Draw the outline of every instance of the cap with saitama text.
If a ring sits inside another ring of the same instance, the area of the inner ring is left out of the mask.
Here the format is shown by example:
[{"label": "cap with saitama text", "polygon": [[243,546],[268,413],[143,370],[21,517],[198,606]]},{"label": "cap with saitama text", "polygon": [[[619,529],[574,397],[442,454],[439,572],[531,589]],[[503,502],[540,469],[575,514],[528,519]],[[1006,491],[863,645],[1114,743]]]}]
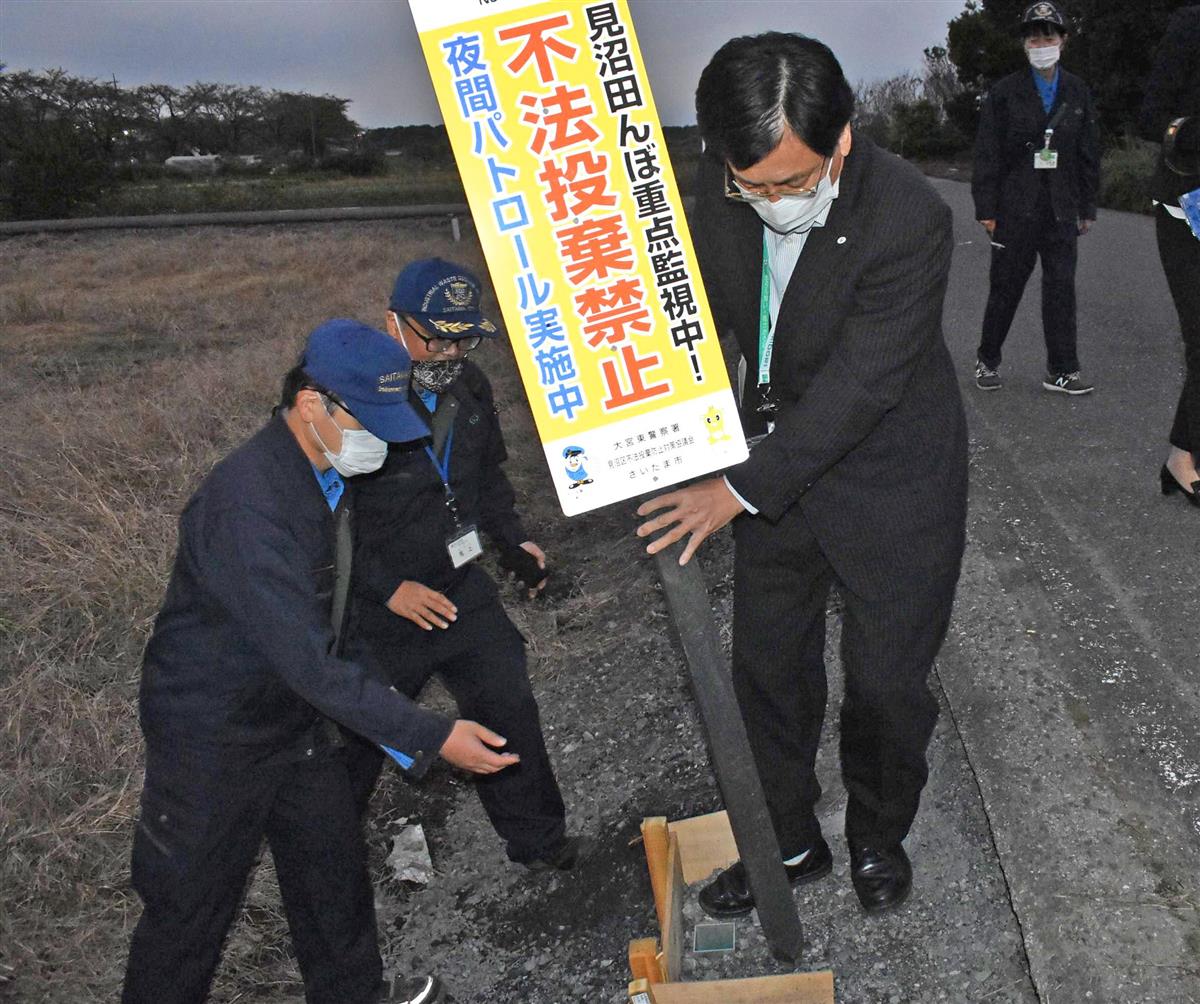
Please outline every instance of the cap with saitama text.
[{"label": "cap with saitama text", "polygon": [[389,310],[414,318],[434,337],[456,339],[472,336],[497,337],[497,327],[480,313],[481,286],[475,275],[458,265],[438,258],[428,258],[413,262],[404,268],[396,278],[389,303]]},{"label": "cap with saitama text", "polygon": [[372,434],[387,442],[405,442],[429,436],[428,429],[408,402],[411,360],[404,348],[387,334],[355,320],[340,318],[327,321],[311,331],[299,364],[314,382],[336,395],[350,413]]}]

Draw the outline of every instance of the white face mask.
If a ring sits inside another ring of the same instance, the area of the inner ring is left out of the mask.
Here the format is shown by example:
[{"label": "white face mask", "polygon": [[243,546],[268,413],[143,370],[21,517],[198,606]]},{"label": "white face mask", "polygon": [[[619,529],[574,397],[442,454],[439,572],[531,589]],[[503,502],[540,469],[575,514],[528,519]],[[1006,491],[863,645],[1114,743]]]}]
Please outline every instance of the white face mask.
[{"label": "white face mask", "polygon": [[1026,51],[1030,63],[1034,68],[1043,69],[1053,67],[1060,60],[1061,46],[1060,42],[1048,46],[1027,47]]},{"label": "white face mask", "polygon": [[816,192],[813,196],[782,195],[774,203],[766,196],[742,192],[743,200],[749,203],[762,220],[764,224],[777,233],[784,234],[806,231],[812,227],[838,195],[839,185],[829,180],[833,161],[830,157],[829,166],[817,186]]},{"label": "white face mask", "polygon": [[355,430],[340,428],[342,443],[340,451],[336,454],[329,451],[313,423],[308,423],[326,458],[342,477],[350,477],[361,474],[367,474],[378,470],[383,464],[387,454],[387,443],[365,429]]}]

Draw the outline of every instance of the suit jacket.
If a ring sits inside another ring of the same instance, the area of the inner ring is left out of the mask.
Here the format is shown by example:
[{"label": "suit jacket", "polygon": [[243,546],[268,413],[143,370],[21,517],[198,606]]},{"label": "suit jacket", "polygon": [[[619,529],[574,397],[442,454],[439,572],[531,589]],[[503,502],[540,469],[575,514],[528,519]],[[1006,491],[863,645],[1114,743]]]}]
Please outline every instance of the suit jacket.
[{"label": "suit jacket", "polygon": [[[735,490],[782,530],[800,521],[814,534],[843,582],[865,597],[895,596],[933,574],[956,575],[963,547],[966,498],[966,427],[956,376],[942,336],[941,319],[952,246],[951,212],[915,168],[856,134],[824,227],[811,230],[780,305],[771,374],[772,395],[778,406],[775,431],[755,447],[747,461],[726,473]],[[694,234],[701,271],[719,330],[736,337],[750,375],[757,373],[759,297],[762,260],[762,222],[750,206],[725,199],[723,164],[705,155],[698,174]],[[752,376],[743,399],[743,423],[752,434],[763,426]]]},{"label": "suit jacket", "polygon": [[[1035,216],[1043,188],[1047,189],[1056,221],[1074,224],[1079,219],[1095,220],[1099,178],[1099,129],[1090,91],[1080,78],[1060,68],[1058,89],[1049,114],[1045,110],[1029,67],[999,80],[984,96],[975,147],[972,186],[977,219],[1010,220]],[[1056,169],[1035,169],[1033,161],[1034,151],[1043,147],[1046,126],[1057,117],[1051,147],[1059,153]]]},{"label": "suit jacket", "polygon": [[[1161,144],[1168,124],[1176,118],[1187,116],[1200,116],[1200,5],[1180,9],[1173,14],[1156,55],[1154,66],[1147,84],[1139,121],[1140,130],[1144,138]],[[1200,175],[1178,175],[1167,168],[1160,155],[1152,188],[1153,198],[1176,205],[1178,196],[1200,186]]]}]

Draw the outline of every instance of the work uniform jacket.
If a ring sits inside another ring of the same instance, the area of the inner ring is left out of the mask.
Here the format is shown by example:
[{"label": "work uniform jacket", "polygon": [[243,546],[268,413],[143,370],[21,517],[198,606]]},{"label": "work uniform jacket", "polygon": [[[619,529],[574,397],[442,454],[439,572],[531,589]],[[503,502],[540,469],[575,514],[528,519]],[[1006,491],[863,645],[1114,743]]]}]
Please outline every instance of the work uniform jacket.
[{"label": "work uniform jacket", "polygon": [[[975,146],[972,188],[977,220],[1012,220],[1035,217],[1044,189],[1056,221],[1063,224],[1095,219],[1099,177],[1099,136],[1096,116],[1090,92],[1081,79],[1060,67],[1057,93],[1049,114],[1045,110],[1030,68],[1025,68],[1000,80],[984,96]],[[1056,119],[1050,147],[1058,153],[1056,169],[1035,169],[1033,153],[1043,147],[1045,129]]]},{"label": "work uniform jacket", "polygon": [[[268,764],[311,756],[327,743],[323,716],[413,758],[412,772],[422,775],[449,734],[452,722],[413,703],[356,664],[336,657],[330,614],[334,577],[335,521],[311,465],[281,416],[276,418],[212,469],[180,517],[178,549],[164,602],[145,652],[140,698],[141,723],[150,748],[166,753],[197,754],[215,766]],[[340,505],[350,503],[348,486]]]},{"label": "work uniform jacket", "polygon": [[[456,532],[441,478],[426,448],[443,461],[449,443],[449,481],[457,503],[460,524],[484,531],[500,546],[517,546],[529,539],[516,513],[514,491],[500,465],[508,458],[489,382],[478,366],[466,360],[460,377],[439,398],[435,413],[430,415],[416,393],[410,392],[410,402],[431,429],[431,439],[389,446],[387,458],[379,471],[356,479],[356,534],[354,588],[357,600],[383,607],[404,580],[416,581],[447,596],[463,613],[497,599],[496,584],[475,561],[455,569],[447,551],[447,538]],[[398,629],[410,623],[388,612]]]},{"label": "work uniform jacket", "polygon": [[[1176,118],[1200,115],[1200,5],[1180,9],[1173,14],[1156,55],[1155,67],[1148,81],[1138,126],[1144,139],[1161,144],[1168,125]],[[1179,175],[1167,167],[1160,153],[1151,189],[1152,196],[1159,201],[1177,206],[1180,195],[1200,187],[1200,175]]]}]

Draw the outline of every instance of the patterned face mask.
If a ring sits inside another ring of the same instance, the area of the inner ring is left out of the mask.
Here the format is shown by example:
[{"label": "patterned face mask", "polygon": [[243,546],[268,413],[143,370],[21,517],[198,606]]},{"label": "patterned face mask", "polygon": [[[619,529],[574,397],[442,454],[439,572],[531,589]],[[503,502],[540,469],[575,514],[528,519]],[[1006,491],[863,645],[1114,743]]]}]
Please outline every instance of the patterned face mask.
[{"label": "patterned face mask", "polygon": [[439,394],[445,392],[459,376],[463,368],[463,360],[435,360],[431,361],[414,362],[412,369],[412,379],[420,386],[433,393]]}]

